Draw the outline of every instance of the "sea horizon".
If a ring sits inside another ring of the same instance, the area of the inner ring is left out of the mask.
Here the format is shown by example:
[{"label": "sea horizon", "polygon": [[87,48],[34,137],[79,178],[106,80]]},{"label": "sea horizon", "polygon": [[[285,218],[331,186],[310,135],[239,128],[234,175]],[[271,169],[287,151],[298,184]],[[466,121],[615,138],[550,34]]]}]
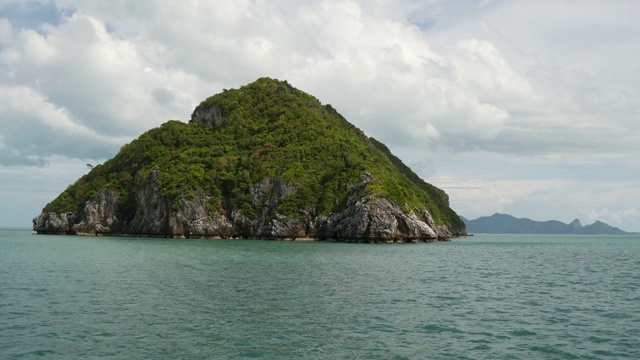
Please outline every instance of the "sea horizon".
[{"label": "sea horizon", "polygon": [[518,235],[477,235],[446,242],[368,246],[364,244],[310,241],[221,240],[38,235],[26,230],[0,230],[0,357],[10,359],[122,358],[133,359],[162,358],[208,358],[331,359],[335,358],[380,359],[510,359],[515,358],[586,359],[640,358],[640,276],[637,272],[640,256],[640,236]]}]

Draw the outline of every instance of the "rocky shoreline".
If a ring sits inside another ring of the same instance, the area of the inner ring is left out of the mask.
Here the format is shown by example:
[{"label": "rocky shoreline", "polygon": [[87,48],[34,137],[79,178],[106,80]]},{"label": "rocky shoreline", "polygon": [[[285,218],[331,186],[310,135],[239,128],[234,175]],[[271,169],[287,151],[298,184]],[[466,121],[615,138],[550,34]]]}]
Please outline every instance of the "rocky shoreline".
[{"label": "rocky shoreline", "polygon": [[152,237],[229,239],[234,238],[251,239],[312,240],[369,243],[396,243],[445,241],[454,237],[466,235],[463,229],[456,229],[435,225],[431,216],[426,210],[415,209],[413,213],[406,213],[397,204],[383,197],[374,199],[372,195],[362,196],[363,192],[373,180],[373,176],[365,171],[358,184],[352,186],[353,191],[343,211],[325,216],[315,214],[314,209],[304,209],[295,217],[286,217],[274,211],[282,200],[297,191],[278,179],[266,178],[251,189],[252,205],[260,214],[257,219],[252,220],[236,211],[223,209],[212,214],[207,205],[210,199],[206,196],[197,196],[190,200],[180,199],[180,207],[174,214],[168,201],[159,201],[162,197],[154,183],[155,176],[146,186],[139,188],[136,194],[137,213],[131,222],[120,221],[115,215],[119,194],[110,190],[104,191],[86,203],[80,212],[56,213],[44,212],[33,219],[33,230],[40,234],[65,234]]}]

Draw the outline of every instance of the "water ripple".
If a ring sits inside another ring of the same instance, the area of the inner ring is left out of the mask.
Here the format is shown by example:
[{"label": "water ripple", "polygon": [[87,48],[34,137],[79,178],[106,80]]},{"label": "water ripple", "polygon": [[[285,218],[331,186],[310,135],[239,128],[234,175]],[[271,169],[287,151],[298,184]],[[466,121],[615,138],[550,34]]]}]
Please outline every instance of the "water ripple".
[{"label": "water ripple", "polygon": [[640,254],[640,238],[518,237],[497,237],[481,236],[444,243],[391,246],[352,244],[246,241],[221,241],[33,236],[28,231],[0,237],[0,359],[24,359],[110,358],[119,359],[176,358],[353,359],[585,359],[640,358],[640,277],[636,271]]}]

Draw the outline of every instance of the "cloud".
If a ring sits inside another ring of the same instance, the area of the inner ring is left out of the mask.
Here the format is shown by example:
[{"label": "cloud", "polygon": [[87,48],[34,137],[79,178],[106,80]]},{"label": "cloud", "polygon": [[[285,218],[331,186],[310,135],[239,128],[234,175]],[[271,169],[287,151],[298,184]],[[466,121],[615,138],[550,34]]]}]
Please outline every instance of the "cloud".
[{"label": "cloud", "polygon": [[[2,23],[4,37],[0,63],[7,71],[3,82],[8,85],[25,86],[45,95],[51,103],[70,112],[78,123],[106,136],[130,138],[170,118],[187,119],[195,104],[225,87],[236,87],[262,76],[283,78],[334,106],[359,127],[393,147],[462,152],[480,150],[536,156],[572,153],[574,149],[613,152],[635,144],[636,131],[627,131],[637,111],[636,88],[617,92],[614,98],[603,96],[601,81],[594,71],[553,65],[546,52],[535,55],[542,60],[523,63],[519,54],[525,50],[512,38],[525,36],[524,28],[506,16],[524,8],[535,13],[542,11],[540,5],[487,3],[481,6],[455,2],[416,2],[300,1],[237,1],[220,6],[214,2],[160,3],[149,1],[60,1],[55,2],[60,12],[60,23],[15,30],[6,19]],[[534,27],[532,42],[552,35]],[[470,24],[478,24],[480,31],[469,33]],[[555,28],[560,26],[555,17],[547,22]],[[600,27],[612,28],[607,16]],[[466,17],[451,16],[455,10],[464,13]],[[421,25],[425,22],[434,23],[426,31]],[[423,22],[407,21],[421,16]],[[504,18],[508,27],[498,26]],[[632,24],[622,23],[616,30]]]},{"label": "cloud", "polygon": [[[237,86],[265,75],[291,79],[292,83],[335,104],[356,124],[388,142],[430,146],[457,138],[474,139],[490,139],[498,133],[510,115],[506,110],[483,99],[468,89],[470,75],[460,72],[461,66],[432,50],[427,40],[416,26],[384,18],[384,12],[367,12],[356,2],[332,1],[294,4],[291,8],[264,2],[234,2],[221,7],[209,2],[186,4],[147,2],[78,2],[60,1],[61,17],[58,25],[43,24],[37,29],[13,29],[6,19],[1,25],[7,29],[0,61],[7,71],[2,82],[20,92],[27,88],[46,97],[48,103],[67,112],[66,116],[87,129],[114,139],[129,139],[169,118],[187,118],[195,104],[226,84]],[[499,72],[509,68],[489,44],[462,42],[460,53],[466,56],[474,55],[485,60],[486,71]],[[109,156],[110,152],[97,142],[96,148],[79,156]],[[69,155],[74,149],[70,149],[54,153]],[[475,78],[474,87],[479,88],[481,80]],[[501,79],[498,75],[489,75],[489,79]]]},{"label": "cloud", "polygon": [[58,26],[44,24],[38,29],[14,29],[6,19],[0,20],[2,31],[0,54],[0,68],[5,70],[0,76],[0,98],[3,104],[0,108],[2,129],[0,134],[5,146],[12,155],[0,157],[3,165],[33,163],[32,158],[59,155],[79,158],[100,159],[111,157],[120,146],[143,132],[172,118],[185,119],[185,109],[192,108],[197,101],[193,93],[182,89],[198,89],[202,84],[196,77],[181,70],[168,68],[154,60],[154,53],[149,54],[130,41],[119,37],[109,31],[107,24],[92,16],[76,12],[64,18]]},{"label": "cloud", "polygon": [[640,196],[636,180],[597,180],[589,181],[562,178],[527,180],[518,179],[502,180],[483,178],[466,178],[466,174],[459,177],[441,176],[431,176],[429,181],[446,191],[450,196],[453,208],[460,214],[470,219],[497,213],[507,213],[517,217],[527,217],[538,221],[559,220],[568,223],[578,217],[586,224],[599,220],[627,231],[638,231],[640,224],[637,215],[640,211],[637,206],[637,200]]},{"label": "cloud", "polygon": [[[616,213],[635,208],[617,194],[609,194],[628,205],[617,207],[598,193],[638,177],[640,89],[640,48],[636,47],[640,27],[632,14],[640,12],[640,3],[629,1],[614,6],[598,1],[585,1],[579,6],[551,1],[508,1],[272,0],[161,2],[146,0],[58,0],[0,3],[0,171],[2,166],[43,165],[60,157],[102,160],[113,156],[121,145],[169,119],[187,120],[197,103],[225,88],[238,87],[264,76],[282,79],[332,105],[354,124],[383,142],[429,177],[448,176],[464,188],[465,181],[480,181],[483,192],[451,190],[461,209],[480,210],[480,204],[515,211],[540,211],[527,198],[543,200],[538,190],[551,189],[564,199],[558,206],[605,214],[603,208]],[[595,177],[601,182],[593,188],[578,186]],[[571,198],[577,191],[594,202]]]},{"label": "cloud", "polygon": [[125,139],[104,136],[74,120],[73,115],[66,109],[53,104],[44,96],[27,87],[15,87],[0,86],[0,118],[0,124],[3,134],[0,138],[0,144],[4,154],[0,158],[4,165],[44,165],[44,157],[57,154],[80,158],[96,158],[122,143]]},{"label": "cloud", "polygon": [[[623,155],[630,150],[639,151],[637,142],[631,140],[640,134],[633,123],[638,116],[638,102],[639,89],[637,59],[640,54],[640,49],[633,45],[637,40],[638,26],[631,14],[640,10],[640,4],[628,1],[615,6],[597,1],[584,1],[579,9],[570,4],[547,1],[526,2],[522,1],[492,2],[480,7],[473,2],[453,2],[438,2],[435,12],[432,6],[418,8],[412,16],[428,26],[423,30],[436,51],[450,47],[456,41],[467,44],[467,48],[487,48],[480,53],[501,57],[508,68],[501,72],[485,71],[477,65],[487,63],[481,58],[473,58],[457,67],[459,74],[469,73],[485,79],[483,84],[491,84],[488,78],[496,78],[494,89],[486,87],[482,96],[488,96],[490,103],[507,111],[510,115],[509,120],[495,138],[470,143],[463,151],[470,151],[478,148],[496,152],[548,157],[552,154],[563,154],[575,158],[576,153],[581,152],[585,158],[600,153]],[[467,78],[467,91],[473,91],[474,78]],[[502,98],[502,89],[512,91],[515,96]],[[461,56],[447,56],[458,64]],[[474,41],[469,42],[470,36],[484,46],[477,47]]]},{"label": "cloud", "polygon": [[631,208],[613,210],[605,208],[603,209],[582,209],[581,212],[583,219],[585,219],[587,223],[592,223],[596,221],[602,221],[610,225],[620,227],[624,230],[631,232],[640,230],[640,208],[635,207]]},{"label": "cloud", "polygon": [[[542,181],[536,180],[485,180],[481,179],[459,180],[446,176],[429,178],[430,182],[444,189],[449,194],[452,201],[452,205],[459,213],[471,218],[498,213],[508,212],[512,205],[525,201],[538,201],[550,198],[557,194],[565,192],[572,185],[569,181],[561,179],[546,180]],[[520,214],[511,212],[514,216]]]},{"label": "cloud", "polygon": [[[154,51],[165,67],[177,67],[204,80],[237,86],[261,76],[286,78],[295,85],[316,95],[326,102],[332,102],[352,121],[372,134],[391,142],[433,145],[439,142],[450,143],[453,138],[468,137],[491,138],[497,134],[509,116],[507,111],[469,91],[465,76],[445,55],[434,52],[425,37],[416,26],[388,18],[380,8],[389,9],[391,5],[382,1],[372,8],[356,2],[332,1],[294,4],[286,7],[259,2],[235,2],[219,10],[208,3],[189,6],[166,3],[159,5],[142,1],[132,5],[127,2],[88,2],[78,6],[81,12],[97,13],[119,33],[132,34],[137,44],[143,44]],[[486,61],[489,79],[502,79],[506,76],[493,74],[507,69],[511,77],[514,73],[500,58],[497,49],[479,55]],[[491,49],[491,45],[479,43],[475,48],[468,46],[454,54],[478,54],[480,48]],[[503,65],[496,67],[495,56]],[[188,27],[175,25],[189,23]],[[454,121],[459,126],[449,126]]]},{"label": "cloud", "polygon": [[47,161],[54,165],[44,167],[24,166],[0,167],[0,175],[2,179],[0,183],[0,203],[6,205],[0,208],[1,213],[0,220],[0,227],[30,227],[32,218],[38,214],[47,203],[51,201],[81,176],[87,173],[86,161],[74,160],[59,156],[51,156]]},{"label": "cloud", "polygon": [[[458,213],[472,219],[497,213],[506,213],[519,217],[527,217],[540,221],[559,220],[567,223],[578,217],[586,224],[599,220],[628,231],[637,231],[640,227],[638,216],[640,212],[635,201],[640,194],[629,188],[636,183],[623,182],[602,182],[586,184],[580,181],[573,181],[565,179],[557,179],[540,181],[520,180],[509,180],[497,181],[476,179],[459,181],[446,177],[433,177],[431,181],[448,192],[452,201],[452,205]],[[570,207],[566,206],[567,202],[572,203]],[[597,207],[592,206],[599,203]]]},{"label": "cloud", "polygon": [[[320,58],[309,62],[295,72],[294,79],[306,84],[324,99],[329,99],[351,120],[385,142],[393,144],[409,144],[423,148],[445,144],[450,145],[459,138],[491,138],[500,131],[509,114],[505,109],[481,98],[468,89],[468,84],[463,78],[449,56],[457,56],[464,53],[465,48],[447,52],[434,51],[425,35],[415,26],[407,23],[380,18],[364,12],[353,2],[346,9],[343,3],[325,2],[301,9],[305,26],[313,30],[323,54]],[[332,18],[329,23],[324,22],[325,18]],[[491,72],[496,68],[483,70]]]}]

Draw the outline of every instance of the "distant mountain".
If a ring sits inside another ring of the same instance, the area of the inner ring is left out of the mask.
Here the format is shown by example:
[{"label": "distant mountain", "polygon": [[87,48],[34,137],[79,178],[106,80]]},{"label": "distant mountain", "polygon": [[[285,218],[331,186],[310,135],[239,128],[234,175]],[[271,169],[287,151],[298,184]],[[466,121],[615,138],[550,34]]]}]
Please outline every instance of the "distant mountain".
[{"label": "distant mountain", "polygon": [[583,226],[577,218],[569,224],[554,220],[540,222],[525,218],[516,218],[510,215],[497,213],[490,216],[471,220],[461,217],[467,228],[467,233],[514,234],[627,234],[627,232],[599,221],[589,225]]}]

